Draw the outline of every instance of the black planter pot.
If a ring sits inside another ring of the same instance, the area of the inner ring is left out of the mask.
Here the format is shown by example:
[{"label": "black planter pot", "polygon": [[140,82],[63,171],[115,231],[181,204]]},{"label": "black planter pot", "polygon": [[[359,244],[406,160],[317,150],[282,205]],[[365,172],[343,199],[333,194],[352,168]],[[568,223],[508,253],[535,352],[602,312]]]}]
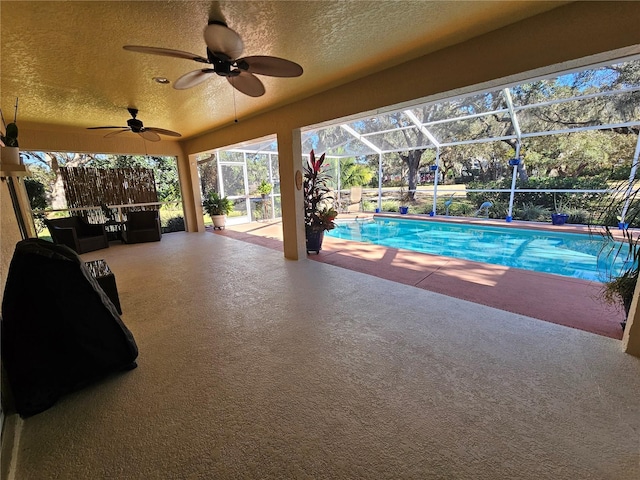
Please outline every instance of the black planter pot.
[{"label": "black planter pot", "polygon": [[324,230],[316,231],[317,230],[312,231],[310,230],[306,232],[306,247],[307,253],[315,252],[317,255],[321,249],[324,235]]}]

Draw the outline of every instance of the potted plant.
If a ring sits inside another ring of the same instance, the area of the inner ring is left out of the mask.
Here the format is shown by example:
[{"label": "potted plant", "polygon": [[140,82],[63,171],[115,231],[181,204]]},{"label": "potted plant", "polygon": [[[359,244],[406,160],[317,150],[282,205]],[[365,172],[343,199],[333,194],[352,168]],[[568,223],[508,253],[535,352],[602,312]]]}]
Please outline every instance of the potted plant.
[{"label": "potted plant", "polygon": [[19,165],[20,163],[18,139],[17,141],[18,134],[17,119],[18,100],[16,97],[16,101],[13,122],[6,124],[2,111],[0,109],[0,116],[5,132],[3,135],[0,131],[0,144],[1,162],[3,163]]},{"label": "potted plant", "polygon": [[258,187],[257,186],[257,191],[262,197],[264,200],[271,193],[272,189],[272,185],[268,182],[266,180],[262,180]]},{"label": "potted plant", "polygon": [[564,225],[570,216],[564,212],[565,204],[562,199],[557,200],[556,193],[553,194],[555,213],[551,213],[552,221],[552,225]]},{"label": "potted plant", "polygon": [[317,160],[313,149],[304,168],[304,192],[306,248],[308,253],[313,252],[319,253],[321,249],[325,231],[335,228],[334,220],[338,214],[333,205],[333,199],[330,195],[330,190],[327,184],[330,178],[330,176],[321,170],[325,157],[324,153]]},{"label": "potted plant", "polygon": [[[640,201],[636,197],[640,191],[636,187],[629,192],[628,183],[624,182],[614,189],[606,204],[601,207],[599,215],[595,220],[601,225],[589,228],[594,229],[608,242],[599,252],[598,257],[612,263],[622,264],[620,271],[607,272],[607,277],[600,291],[600,299],[604,302],[622,308],[625,314],[625,320],[620,324],[624,330],[634,294],[640,270],[640,235],[638,231],[620,228],[621,219],[618,215],[620,211],[626,213],[623,226],[636,225],[640,218]],[[614,234],[614,227],[607,224],[614,223],[614,218],[618,223],[619,234]]]},{"label": "potted plant", "polygon": [[271,205],[269,201],[268,202],[268,197],[271,192],[273,187],[270,183],[263,179],[259,185],[256,190],[262,197],[261,204],[261,210],[256,211],[256,215],[266,221],[270,216],[271,209]]},{"label": "potted plant", "polygon": [[233,202],[226,197],[221,197],[216,191],[210,191],[206,197],[202,204],[205,211],[211,218],[214,225],[214,229],[223,229],[226,224],[226,217],[233,209]]},{"label": "potted plant", "polygon": [[[623,268],[618,274],[610,276],[604,283],[600,293],[601,299],[606,303],[616,306],[622,307],[625,313],[625,321],[621,322],[623,330],[626,325],[626,318],[629,314],[638,278],[640,261],[640,238],[627,230],[622,231],[624,241],[621,247],[613,247],[607,250],[605,248],[606,253],[614,259],[619,258],[623,260]],[[609,227],[605,227],[605,238],[614,239],[613,235]]]},{"label": "potted plant", "polygon": [[400,214],[408,214],[409,206],[406,204],[408,200],[408,196],[405,190],[404,177],[404,173],[403,171],[399,190],[399,194],[400,204],[398,210]]}]

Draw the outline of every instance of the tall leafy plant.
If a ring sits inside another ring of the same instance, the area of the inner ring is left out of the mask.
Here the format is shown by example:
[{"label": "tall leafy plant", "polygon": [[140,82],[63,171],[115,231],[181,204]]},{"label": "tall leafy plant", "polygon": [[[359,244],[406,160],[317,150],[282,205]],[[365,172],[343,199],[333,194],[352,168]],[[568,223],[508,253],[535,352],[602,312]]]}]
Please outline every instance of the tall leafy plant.
[{"label": "tall leafy plant", "polygon": [[227,196],[222,197],[215,191],[210,191],[205,198],[202,203],[203,207],[207,214],[211,216],[224,215],[228,215],[233,209],[233,203]]},{"label": "tall leafy plant", "polygon": [[331,178],[323,169],[323,165],[325,158],[325,153],[317,159],[312,149],[304,169],[304,185],[305,209],[305,228],[307,232],[331,230],[335,227],[334,219],[337,217],[337,212],[333,207],[333,201],[328,184]]},{"label": "tall leafy plant", "polygon": [[[606,246],[602,249],[599,256],[622,265],[621,270],[609,272],[601,290],[601,297],[604,302],[624,308],[624,312],[628,314],[635,290],[640,270],[640,234],[636,231],[627,227],[632,224],[636,224],[640,219],[640,190],[634,181],[630,184],[626,182],[621,182],[604,203],[596,220],[598,227],[591,227],[607,240]],[[618,219],[618,227],[611,227],[612,219]]]}]

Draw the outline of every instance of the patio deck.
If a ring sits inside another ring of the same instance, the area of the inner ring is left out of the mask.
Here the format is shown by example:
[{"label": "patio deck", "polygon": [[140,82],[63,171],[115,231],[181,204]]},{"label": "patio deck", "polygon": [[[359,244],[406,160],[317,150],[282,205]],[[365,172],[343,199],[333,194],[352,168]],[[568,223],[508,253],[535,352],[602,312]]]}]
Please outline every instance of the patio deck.
[{"label": "patio deck", "polygon": [[112,243],[109,248],[82,254],[83,261],[105,259],[116,277],[124,322],[135,338],[140,353],[136,369],[109,377],[63,397],[53,408],[23,420],[11,414],[4,434],[15,442],[13,453],[2,451],[2,462],[12,468],[2,478],[21,480],[68,479],[334,479],[400,479],[638,480],[640,360],[622,352],[620,341],[313,261],[286,261],[281,252],[210,233],[175,232],[163,236],[162,241],[137,244]]},{"label": "patio deck", "polygon": [[[621,340],[623,334],[620,324],[624,319],[624,312],[599,301],[600,284],[595,282],[464,260],[344,240],[325,236],[322,250],[318,255],[312,254],[307,257],[312,260],[326,263],[434,292],[515,313]],[[282,234],[281,221],[228,226],[213,233],[282,251]],[[561,227],[540,223],[527,222],[527,227],[542,229],[586,233],[588,227],[567,225]],[[468,222],[506,226],[505,222],[480,219],[449,219],[439,221]],[[357,217],[341,214],[340,219]],[[509,226],[518,227],[520,222],[512,222]],[[404,219],[418,216],[404,215]],[[361,213],[360,218],[371,215]]]}]

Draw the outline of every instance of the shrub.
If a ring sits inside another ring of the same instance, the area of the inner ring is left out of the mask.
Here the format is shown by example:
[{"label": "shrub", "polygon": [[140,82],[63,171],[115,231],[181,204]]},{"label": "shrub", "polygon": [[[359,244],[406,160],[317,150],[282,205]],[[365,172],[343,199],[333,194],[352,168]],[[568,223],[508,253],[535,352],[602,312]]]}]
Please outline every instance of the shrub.
[{"label": "shrub", "polygon": [[477,210],[474,205],[472,205],[467,201],[454,201],[450,207],[449,212],[451,216],[470,216]]},{"label": "shrub", "polygon": [[175,217],[169,218],[165,225],[163,225],[162,229],[163,233],[167,233],[181,231],[185,231],[185,227],[184,218],[181,216],[177,216]]},{"label": "shrub", "polygon": [[498,200],[493,202],[493,206],[489,210],[489,218],[496,219],[505,219],[508,213],[508,208],[509,204],[508,201],[502,201]]},{"label": "shrub", "polygon": [[362,207],[363,211],[367,212],[370,211],[374,211],[377,207],[377,202],[371,201],[363,200]]},{"label": "shrub", "polygon": [[[604,175],[589,177],[553,177],[529,178],[526,184],[518,180],[515,188],[539,189],[537,190],[555,189],[570,190],[568,189],[602,190],[610,188]],[[565,204],[570,203],[573,208],[580,208],[589,209],[600,200],[601,195],[596,193],[580,194],[563,193],[556,195],[556,200]],[[539,205],[550,210],[555,208],[553,194],[541,192],[524,192],[516,194],[518,203]],[[497,201],[509,202],[510,192],[470,192],[466,195],[468,199],[479,204],[483,201],[492,201],[495,205]],[[511,189],[511,178],[505,178],[501,180],[483,183],[475,182],[469,183],[469,189]]]},{"label": "shrub", "polygon": [[589,212],[583,209],[571,209],[566,212],[569,216],[566,223],[577,224],[581,224],[586,225],[590,223],[590,218],[591,216]]},{"label": "shrub", "polygon": [[522,206],[517,212],[516,216],[519,220],[530,221],[541,221],[548,220],[550,212],[547,208],[537,205],[531,203],[527,203]]},{"label": "shrub", "polygon": [[382,202],[382,211],[387,212],[398,212],[399,210],[399,205],[397,201],[392,201],[388,200]]}]

